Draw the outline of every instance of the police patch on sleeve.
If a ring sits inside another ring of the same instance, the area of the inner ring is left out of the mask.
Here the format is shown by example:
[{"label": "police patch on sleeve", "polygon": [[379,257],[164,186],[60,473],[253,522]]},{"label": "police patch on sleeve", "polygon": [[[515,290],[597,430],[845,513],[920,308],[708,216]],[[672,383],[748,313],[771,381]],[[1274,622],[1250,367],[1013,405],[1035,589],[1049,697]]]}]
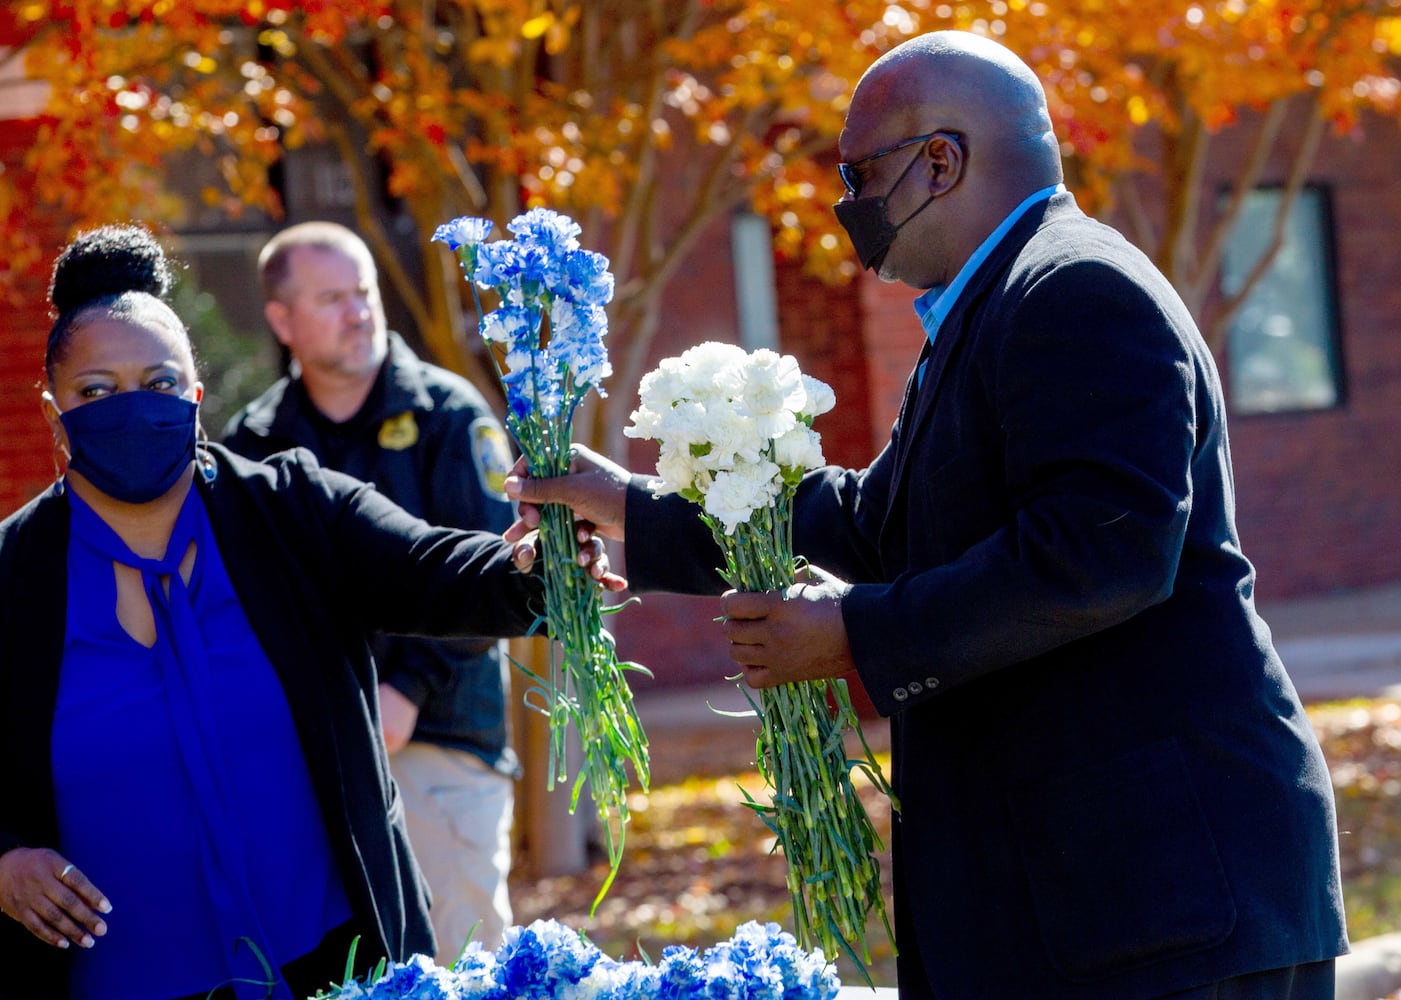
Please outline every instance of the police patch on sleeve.
[{"label": "police patch on sleeve", "polygon": [[513,464],[509,443],[506,433],[497,421],[488,417],[481,417],[472,422],[469,429],[471,452],[479,482],[484,492],[496,499],[505,500],[504,482]]}]

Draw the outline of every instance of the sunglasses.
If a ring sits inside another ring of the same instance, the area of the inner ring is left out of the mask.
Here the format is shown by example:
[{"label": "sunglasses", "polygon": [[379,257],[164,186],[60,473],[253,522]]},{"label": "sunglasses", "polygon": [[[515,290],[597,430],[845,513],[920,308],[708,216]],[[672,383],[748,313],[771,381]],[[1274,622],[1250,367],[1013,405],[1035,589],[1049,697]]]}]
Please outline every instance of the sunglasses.
[{"label": "sunglasses", "polygon": [[852,162],[841,162],[837,164],[837,170],[846,189],[853,199],[859,198],[864,182],[858,169],[863,165],[912,145],[925,142],[937,135],[942,134],[951,136],[961,144],[961,134],[940,129],[926,134],[905,139],[889,147]]}]

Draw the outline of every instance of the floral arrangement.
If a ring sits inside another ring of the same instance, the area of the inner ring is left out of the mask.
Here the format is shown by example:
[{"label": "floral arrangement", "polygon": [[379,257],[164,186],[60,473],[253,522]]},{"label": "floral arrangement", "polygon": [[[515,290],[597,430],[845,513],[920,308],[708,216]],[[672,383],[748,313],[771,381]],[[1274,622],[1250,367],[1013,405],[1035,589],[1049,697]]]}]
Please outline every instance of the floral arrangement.
[{"label": "floral arrangement", "polygon": [[493,953],[472,941],[450,969],[443,969],[426,956],[417,955],[405,963],[390,963],[370,975],[364,984],[351,980],[314,1000],[713,1000],[834,1000],[841,983],[821,952],[805,952],[776,924],[745,923],[732,938],[701,952],[685,946],[667,946],[656,964],[610,959],[577,931],[555,921],[537,921],[526,927],[508,927],[501,946]]},{"label": "floral arrangement", "polygon": [[[731,587],[745,591],[784,590],[794,582],[798,566],[792,551],[792,497],[805,471],[823,464],[820,437],[812,428],[813,419],[836,405],[829,386],[800,372],[796,359],[764,349],[749,353],[733,345],[710,342],[666,360],[641,380],[639,406],[625,435],[659,441],[658,479],[649,483],[655,494],[676,493],[697,503],[725,557],[722,574]],[[850,777],[856,766],[887,796],[891,790],[863,736],[843,680],[823,679],[763,690],[757,701],[744,689],[762,724],[757,740],[758,767],[772,793],[770,805],[749,802],[774,834],[788,862],[787,880],[799,941],[832,954],[846,953],[864,974],[870,956],[865,937],[869,916],[878,913],[891,940],[875,854],[883,848]],[[865,757],[849,761],[843,735],[850,730],[859,735]]]},{"label": "floral arrangement", "polygon": [[[534,476],[553,477],[569,471],[572,416],[591,389],[604,394],[600,382],[612,372],[602,340],[607,331],[606,306],[613,296],[613,278],[605,256],[581,248],[577,240],[582,228],[568,217],[539,207],[515,218],[506,228],[516,238],[486,242],[493,226],[491,220],[463,216],[439,227],[432,238],[454,250],[474,296],[481,335],[488,343],[506,394],[506,422]],[[603,626],[600,591],[579,563],[572,513],[563,505],[545,505],[539,533],[545,596],[545,621],[562,654],[551,647],[550,676],[545,679],[527,670],[539,686],[528,696],[550,718],[549,788],[568,779],[565,735],[572,722],[582,745],[584,763],[573,785],[570,808],[575,809],[586,779],[604,832],[611,868],[595,900],[595,908],[612,883],[621,861],[627,818],[628,763],[645,791],[649,782],[648,745],[623,671],[646,669],[617,660],[613,639]],[[487,313],[478,291],[492,291],[500,304]]]}]

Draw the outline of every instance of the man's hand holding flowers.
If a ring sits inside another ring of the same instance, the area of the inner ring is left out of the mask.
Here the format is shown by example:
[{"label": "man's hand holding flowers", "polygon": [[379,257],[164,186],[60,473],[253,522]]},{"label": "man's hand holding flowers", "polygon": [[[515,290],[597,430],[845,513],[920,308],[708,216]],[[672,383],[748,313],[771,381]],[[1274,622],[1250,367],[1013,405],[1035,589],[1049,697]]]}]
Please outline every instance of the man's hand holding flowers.
[{"label": "man's hand holding flowers", "polygon": [[723,631],[730,644],[730,657],[744,666],[744,680],[752,688],[765,689],[788,683],[837,677],[855,669],[840,604],[852,586],[818,567],[809,566],[799,572],[799,580],[784,591],[751,592],[729,590],[722,596]]}]

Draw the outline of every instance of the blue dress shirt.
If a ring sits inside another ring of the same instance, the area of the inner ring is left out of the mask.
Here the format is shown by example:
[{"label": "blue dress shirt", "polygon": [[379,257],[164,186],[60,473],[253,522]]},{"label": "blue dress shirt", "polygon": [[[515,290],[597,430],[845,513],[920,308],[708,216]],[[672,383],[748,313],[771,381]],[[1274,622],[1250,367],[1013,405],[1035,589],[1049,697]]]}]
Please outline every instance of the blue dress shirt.
[{"label": "blue dress shirt", "polygon": [[[1021,217],[1032,207],[1065,190],[1064,185],[1058,184],[1034,192],[1015,207],[978,247],[947,286],[933,286],[914,300],[914,308],[929,341],[933,343],[943,322],[951,312],[965,287],[982,264]],[[922,382],[923,370],[922,364],[918,375]]]}]

